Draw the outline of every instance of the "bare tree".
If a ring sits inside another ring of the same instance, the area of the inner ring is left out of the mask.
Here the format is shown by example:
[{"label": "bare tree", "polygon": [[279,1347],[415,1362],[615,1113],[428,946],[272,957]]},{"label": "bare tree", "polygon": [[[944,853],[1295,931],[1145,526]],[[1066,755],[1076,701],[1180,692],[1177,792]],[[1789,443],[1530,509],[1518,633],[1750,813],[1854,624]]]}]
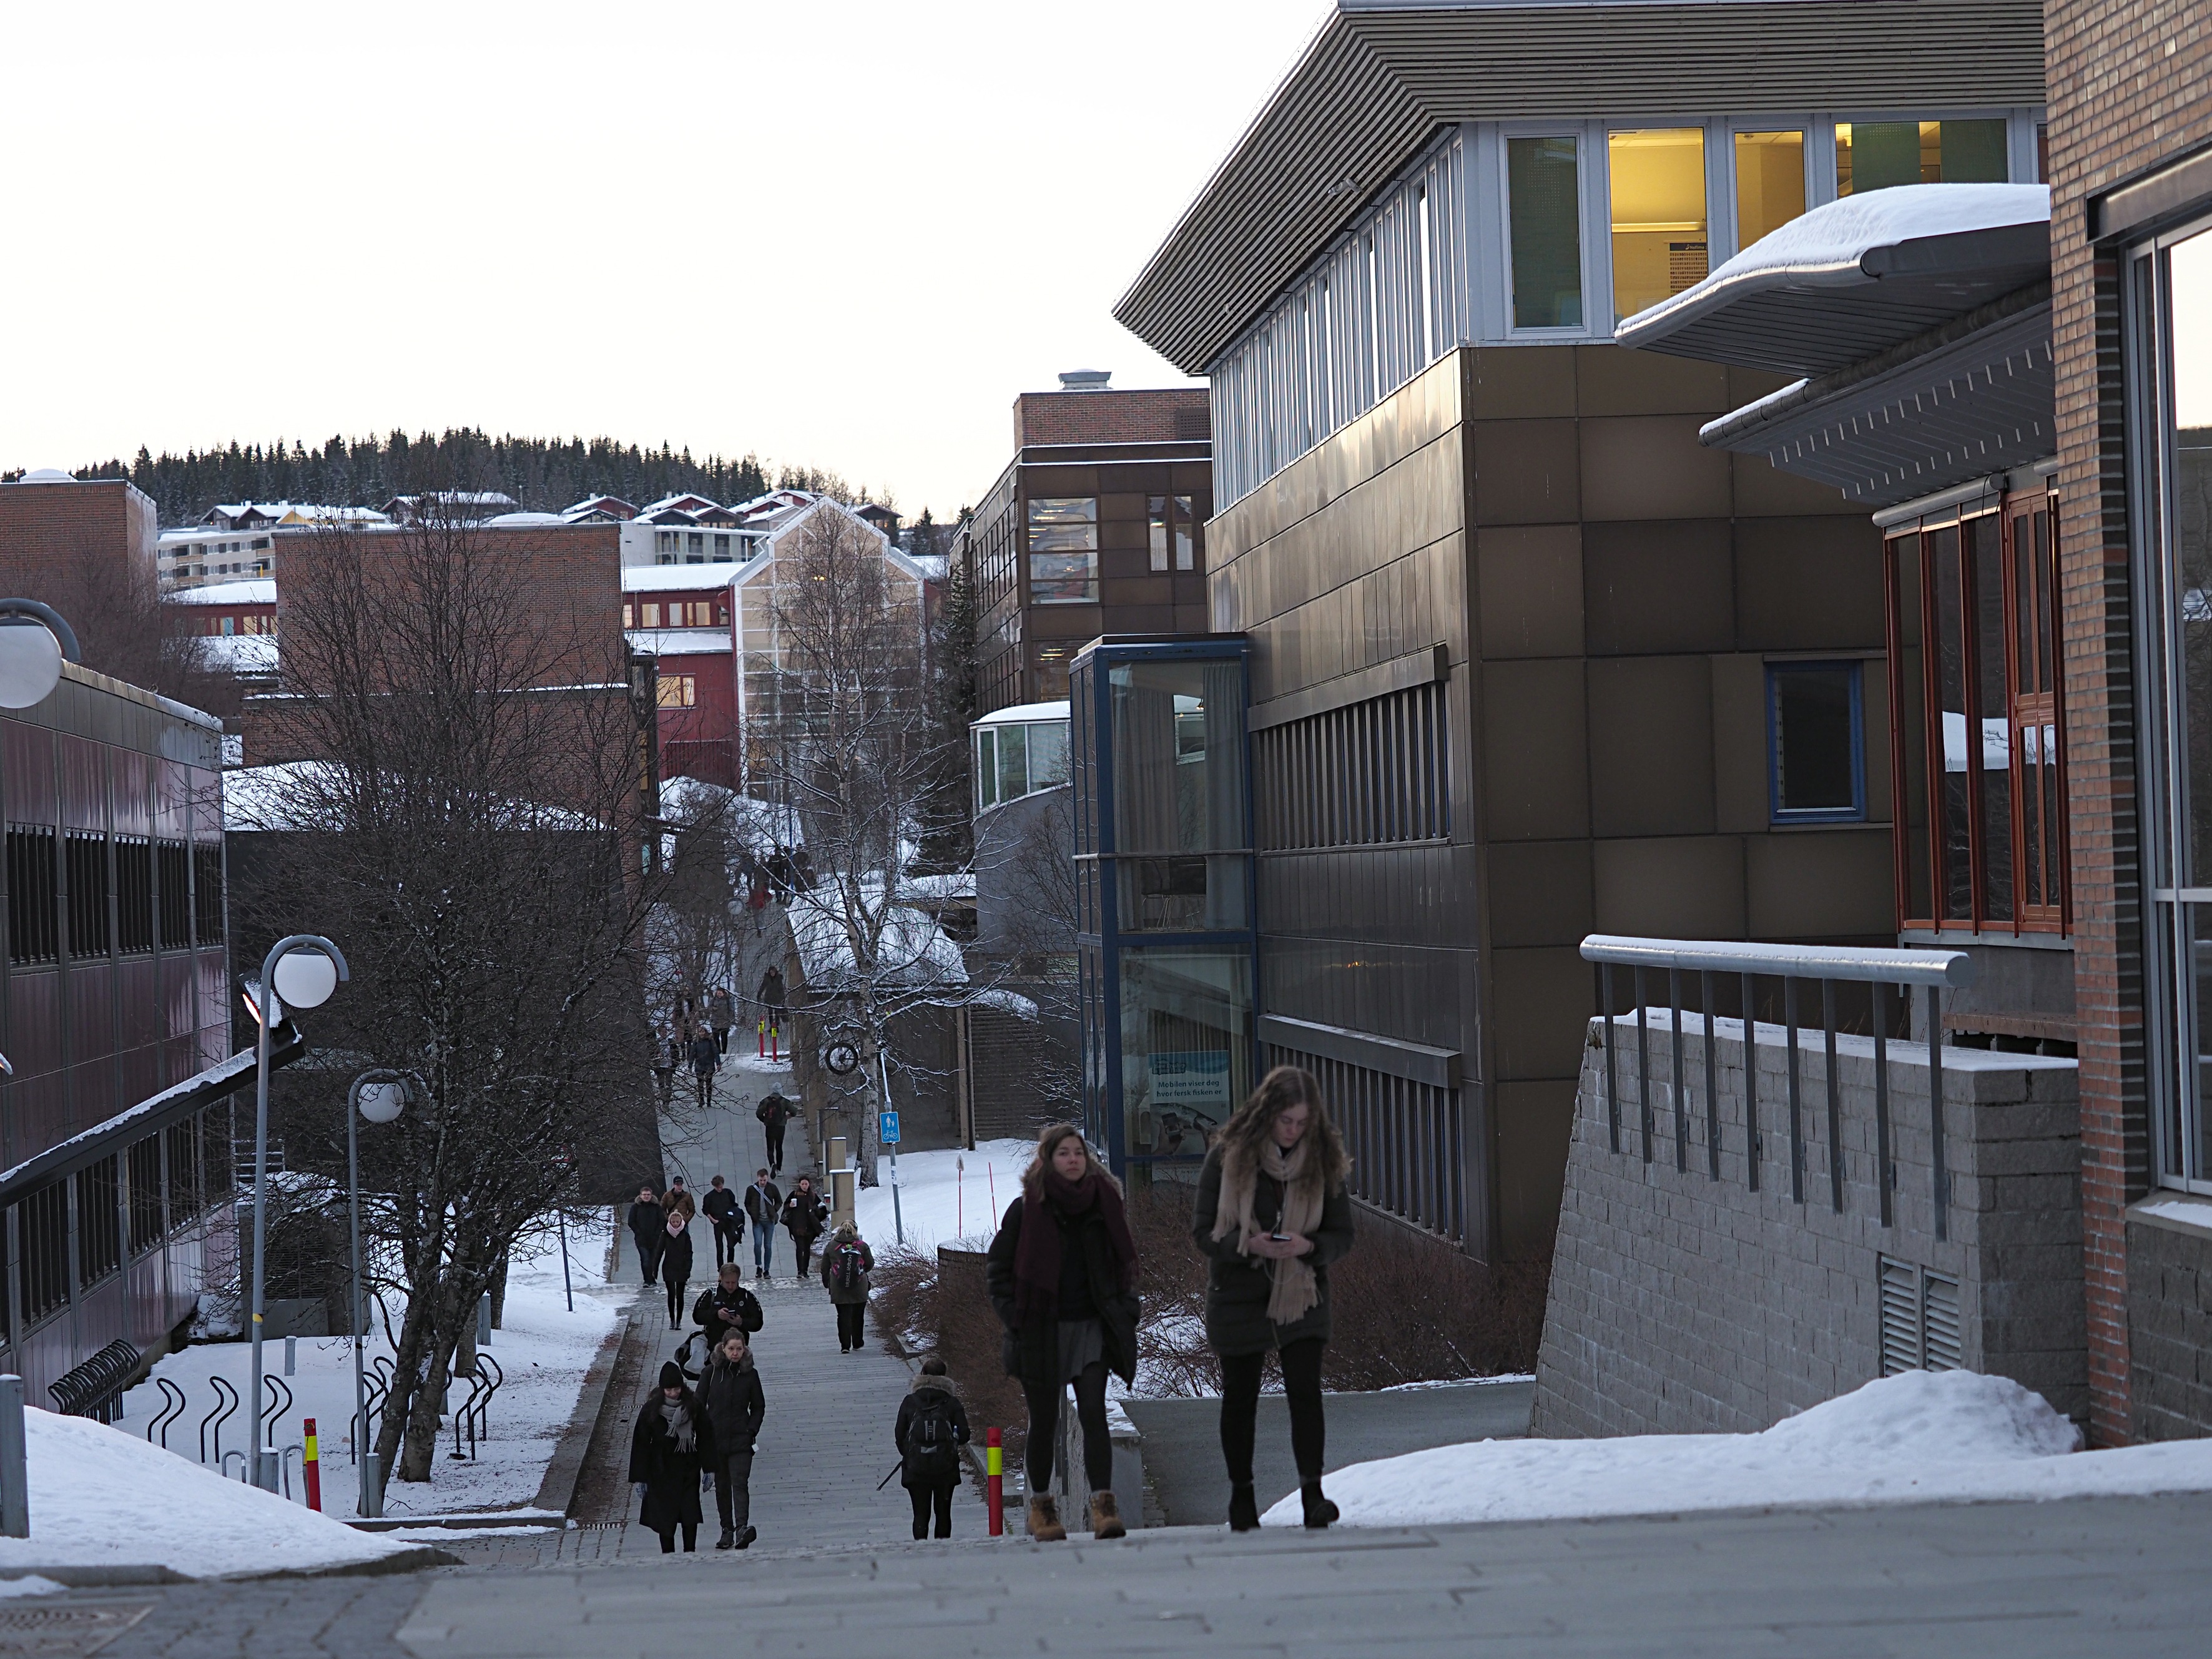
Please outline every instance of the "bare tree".
[{"label": "bare tree", "polygon": [[352,982],[315,1020],[317,1040],[354,1058],[416,1073],[425,1093],[388,1131],[364,1139],[365,1179],[390,1196],[377,1210],[408,1299],[395,1346],[398,1378],[376,1448],[401,1481],[431,1478],[442,1392],[480,1297],[500,1283],[514,1241],[580,1199],[579,1166],[641,1102],[649,1118],[641,922],[659,886],[646,859],[653,804],[642,798],[637,762],[642,721],[653,719],[650,688],[636,696],[607,619],[552,609],[513,567],[487,556],[466,526],[433,521],[392,532],[331,532],[289,553],[282,625],[287,693],[256,711],[278,722],[276,747],[303,757],[262,793],[263,811],[288,830],[257,919],[270,933],[307,925],[339,940],[353,965]]}]

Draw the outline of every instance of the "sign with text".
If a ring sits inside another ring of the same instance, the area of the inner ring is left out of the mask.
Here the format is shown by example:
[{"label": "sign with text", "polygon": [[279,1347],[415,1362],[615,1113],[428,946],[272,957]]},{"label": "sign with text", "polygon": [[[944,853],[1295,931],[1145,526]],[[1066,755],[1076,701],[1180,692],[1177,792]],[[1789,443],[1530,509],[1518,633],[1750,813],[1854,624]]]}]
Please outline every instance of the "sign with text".
[{"label": "sign with text", "polygon": [[1168,1107],[1215,1108],[1225,1113],[1231,1104],[1231,1055],[1226,1050],[1155,1053],[1148,1057],[1152,1104],[1156,1108]]}]

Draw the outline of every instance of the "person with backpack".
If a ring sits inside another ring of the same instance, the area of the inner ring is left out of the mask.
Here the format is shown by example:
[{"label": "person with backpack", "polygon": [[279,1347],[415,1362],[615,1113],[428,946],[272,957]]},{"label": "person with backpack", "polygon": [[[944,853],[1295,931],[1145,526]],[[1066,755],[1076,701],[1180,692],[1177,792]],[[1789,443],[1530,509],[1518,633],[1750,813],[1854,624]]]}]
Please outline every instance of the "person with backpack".
[{"label": "person with backpack", "polygon": [[765,1318],[760,1300],[742,1285],[741,1268],[732,1261],[720,1267],[717,1283],[702,1292],[692,1310],[693,1321],[703,1328],[708,1352],[714,1352],[732,1329],[750,1336],[762,1329]]},{"label": "person with backpack", "polygon": [[693,1265],[693,1249],[684,1218],[680,1214],[670,1213],[663,1225],[659,1266],[661,1279],[665,1288],[671,1330],[681,1329],[685,1293]]},{"label": "person with backpack", "polygon": [[720,1532],[715,1548],[744,1550],[756,1540],[758,1533],[750,1522],[750,1479],[757,1438],[764,1414],[764,1393],[743,1330],[732,1329],[715,1347],[698,1390],[713,1431],[716,1503]]},{"label": "person with backpack", "polygon": [[641,1498],[640,1522],[659,1536],[662,1553],[673,1553],[675,1534],[680,1526],[685,1553],[694,1552],[702,1512],[699,1499],[703,1471],[714,1468],[714,1443],[711,1421],[698,1398],[686,1384],[682,1369],[672,1360],[661,1366],[659,1395],[639,1410],[634,1431],[629,1478]]},{"label": "person with backpack", "polygon": [[873,1261],[872,1254],[853,1223],[841,1224],[822,1257],[820,1279],[836,1308],[841,1352],[860,1352],[865,1346],[864,1322]]},{"label": "person with backpack", "polygon": [[755,1115],[764,1128],[768,1161],[772,1173],[781,1174],[783,1166],[786,1127],[797,1112],[793,1103],[778,1091],[772,1090],[758,1104]]},{"label": "person with backpack", "polygon": [[641,1285],[648,1286],[655,1282],[662,1251],[662,1240],[665,1213],[649,1185],[641,1186],[627,1217],[627,1224],[635,1244],[642,1275]]},{"label": "person with backpack", "polygon": [[810,1176],[803,1175],[797,1180],[793,1192],[785,1200],[782,1214],[783,1224],[792,1239],[796,1256],[795,1278],[802,1283],[807,1275],[814,1244],[827,1226],[830,1207],[814,1188]]},{"label": "person with backpack", "polygon": [[744,1211],[751,1224],[757,1279],[764,1283],[770,1276],[774,1232],[784,1203],[783,1196],[770,1180],[769,1169],[757,1170],[755,1182],[746,1189],[743,1201]]},{"label": "person with backpack", "polygon": [[908,1492],[913,1509],[913,1538],[927,1540],[931,1510],[934,1510],[936,1539],[951,1537],[951,1501],[962,1475],[958,1447],[970,1442],[970,1430],[964,1407],[951,1383],[945,1362],[933,1354],[924,1359],[897,1413],[894,1441],[901,1458],[901,1480]]},{"label": "person with backpack", "polygon": [[736,1194],[727,1188],[723,1176],[718,1173],[711,1178],[710,1188],[702,1206],[713,1229],[718,1267],[737,1261],[744,1230],[744,1217],[738,1206]]}]

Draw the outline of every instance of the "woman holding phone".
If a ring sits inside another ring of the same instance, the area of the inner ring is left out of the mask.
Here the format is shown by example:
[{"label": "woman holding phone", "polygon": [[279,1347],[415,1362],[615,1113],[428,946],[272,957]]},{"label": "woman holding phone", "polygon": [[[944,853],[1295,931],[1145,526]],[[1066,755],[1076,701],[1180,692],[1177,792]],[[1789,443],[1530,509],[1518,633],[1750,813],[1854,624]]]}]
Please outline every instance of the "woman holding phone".
[{"label": "woman holding phone", "polygon": [[1274,1067],[1216,1136],[1200,1172],[1193,1213],[1193,1237],[1210,1262],[1204,1319],[1208,1340],[1224,1370],[1219,1433],[1231,1483],[1230,1523],[1235,1531],[1251,1530],[1260,1523],[1252,1471],[1257,1401],[1266,1354],[1277,1352],[1285,1384],[1306,1528],[1325,1528],[1339,1514],[1322,1490],[1325,1438],[1320,1363],[1331,1329],[1328,1267],[1349,1252],[1353,1237],[1352,1206],[1345,1185],[1351,1164],[1311,1075],[1297,1066]]}]

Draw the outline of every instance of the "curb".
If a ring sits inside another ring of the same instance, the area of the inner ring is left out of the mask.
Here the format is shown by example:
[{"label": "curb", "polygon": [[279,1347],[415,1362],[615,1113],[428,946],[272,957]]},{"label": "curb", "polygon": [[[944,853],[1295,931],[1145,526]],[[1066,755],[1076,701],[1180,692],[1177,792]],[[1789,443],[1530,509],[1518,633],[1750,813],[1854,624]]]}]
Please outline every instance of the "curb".
[{"label": "curb", "polygon": [[161,1565],[11,1565],[0,1571],[0,1583],[36,1577],[72,1589],[99,1589],[345,1577],[376,1577],[417,1571],[430,1567],[465,1565],[461,1558],[434,1546],[421,1544],[374,1559],[319,1567],[192,1577]]}]

